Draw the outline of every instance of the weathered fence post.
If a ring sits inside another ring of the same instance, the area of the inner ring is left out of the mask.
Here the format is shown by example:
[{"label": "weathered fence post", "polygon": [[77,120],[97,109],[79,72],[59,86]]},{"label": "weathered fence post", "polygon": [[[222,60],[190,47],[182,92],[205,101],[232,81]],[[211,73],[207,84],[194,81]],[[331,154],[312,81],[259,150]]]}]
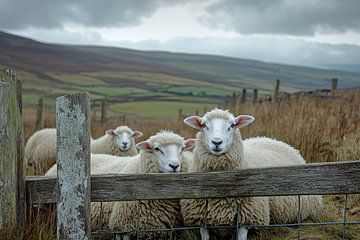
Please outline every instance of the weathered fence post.
[{"label": "weathered fence post", "polygon": [[258,95],[258,89],[253,89],[252,102],[252,104],[256,104]]},{"label": "weathered fence post", "polygon": [[56,110],[57,144],[57,161],[58,183],[59,195],[57,211],[57,239],[64,239],[72,240],[83,239],[88,239],[90,232],[90,137],[90,99],[88,93],[78,93],[57,98]]},{"label": "weathered fence post", "polygon": [[338,80],[337,78],[333,78],[332,80],[332,84],[331,93],[333,96],[337,93],[336,92]]},{"label": "weathered fence post", "polygon": [[22,116],[22,85],[21,81],[16,73],[10,70],[2,70],[0,73],[0,229],[12,229],[17,226],[20,226],[24,224],[26,212],[25,191],[25,180],[24,157],[23,151],[24,149],[24,140]]},{"label": "weathered fence post", "polygon": [[278,79],[276,79],[275,87],[274,88],[273,97],[272,99],[274,102],[278,100],[279,89],[280,85],[280,80]]},{"label": "weathered fence post", "polygon": [[101,103],[101,123],[105,123],[106,121],[107,116],[107,112],[106,110],[107,104],[106,100],[103,100]]},{"label": "weathered fence post", "polygon": [[44,125],[43,111],[44,107],[44,102],[43,98],[40,98],[38,102],[37,111],[35,127],[35,131],[42,129]]}]

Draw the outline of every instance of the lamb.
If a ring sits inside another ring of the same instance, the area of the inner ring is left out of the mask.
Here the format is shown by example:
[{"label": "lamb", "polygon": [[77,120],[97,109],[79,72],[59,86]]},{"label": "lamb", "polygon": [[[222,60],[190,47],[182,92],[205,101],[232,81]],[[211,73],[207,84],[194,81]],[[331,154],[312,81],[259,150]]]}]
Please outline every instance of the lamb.
[{"label": "lamb", "polygon": [[[203,130],[197,134],[196,146],[194,151],[195,155],[193,167],[190,171],[202,171],[227,170],[233,167],[237,169],[256,168],[275,166],[299,165],[306,164],[299,151],[284,143],[276,140],[264,137],[253,138],[242,141],[240,133],[237,128],[250,124],[254,119],[253,117],[241,115],[235,118],[227,111],[216,109],[206,114],[203,118],[195,116],[185,119],[185,123],[197,129]],[[263,206],[260,207],[255,204],[244,206],[240,201],[240,209],[244,208],[253,211],[262,216],[261,221],[256,222],[259,224],[270,223],[286,223],[295,222],[297,217],[297,197],[285,196],[281,197],[257,198],[257,201],[262,202]],[[223,201],[224,205],[232,206],[225,211],[219,207],[221,203],[218,202],[218,206],[215,205],[209,210],[212,215],[211,224],[217,224],[221,223],[230,224],[230,218],[234,216],[234,199]],[[302,196],[301,201],[301,217],[304,219],[310,215],[317,214],[322,208],[322,198],[319,196]],[[199,209],[200,203],[196,208],[187,200],[182,200],[181,205],[185,222],[189,224],[198,224],[202,223],[201,215],[204,210]],[[237,239],[247,239],[247,228],[241,228],[237,235]],[[244,213],[240,212],[241,218],[241,224],[251,222]],[[201,231],[203,239],[207,239],[209,235],[207,231],[203,229]],[[215,220],[217,216],[221,216],[221,222]],[[228,216],[228,221],[223,221],[223,216]],[[232,160],[238,159],[236,165]],[[234,166],[229,165],[233,162]]]},{"label": "lamb", "polygon": [[[197,132],[195,146],[193,163],[189,171],[194,172],[224,171],[238,169],[242,169],[245,159],[244,160],[243,141],[239,129],[253,122],[255,118],[245,115],[241,115],[235,118],[230,112],[217,109],[215,109],[205,114],[203,118],[195,116],[184,119],[184,122],[194,128],[202,131]],[[269,202],[267,197],[245,197],[243,198],[196,199],[186,199],[181,200],[181,211],[186,225],[224,225],[233,225],[236,218],[238,206],[240,206],[240,224],[268,224],[270,220]],[[247,238],[247,228],[242,226],[237,233],[237,239],[242,240]],[[211,238],[208,229],[201,228],[200,232],[203,240]],[[220,239],[229,239],[230,231],[218,232]]]},{"label": "lamb", "polygon": [[[184,158],[183,152],[193,148],[195,140],[191,139],[185,141],[181,136],[169,131],[162,131],[151,137],[146,141],[136,144],[141,149],[137,159],[126,166],[121,173],[132,173],[136,174],[151,173],[169,173],[186,171],[188,163]],[[116,202],[114,203],[112,211],[110,215],[109,224],[110,229],[115,230],[120,230],[129,231],[137,229],[137,212],[139,206],[140,216],[140,221],[139,223],[140,229],[149,229],[166,228],[180,226],[182,223],[180,212],[180,205],[179,200],[147,200],[145,201],[138,201]],[[147,233],[146,237],[157,238],[168,235],[165,233],[161,234],[155,233]]]},{"label": "lamb", "polygon": [[[287,144],[276,140],[264,137],[257,137],[244,140],[244,151],[246,162],[244,168],[248,168],[280,166],[302,165],[307,163],[306,162],[301,155],[299,151]],[[297,221],[298,213],[298,196],[276,196],[269,198],[270,212],[270,223],[294,223]],[[305,195],[307,196],[301,196],[300,201],[300,215],[301,219],[305,219],[311,216],[317,216],[323,209],[322,196]]]},{"label": "lamb", "polygon": [[91,152],[97,154],[108,154],[118,156],[133,156],[138,154],[135,144],[134,138],[138,138],[144,135],[139,131],[134,131],[127,126],[120,126],[113,130],[107,130],[105,135],[99,138],[92,141],[91,144]]},{"label": "lamb", "polygon": [[[29,138],[25,148],[25,158],[29,167],[33,169],[33,175],[43,175],[56,161],[56,128],[46,128],[48,129],[43,129],[36,132]],[[139,131],[134,131],[126,126],[121,126],[113,130],[108,130],[105,135],[97,139],[91,141],[91,151],[94,153],[99,153],[123,156],[132,156],[137,154],[137,150],[135,146],[134,138],[140,137],[144,134]]]}]

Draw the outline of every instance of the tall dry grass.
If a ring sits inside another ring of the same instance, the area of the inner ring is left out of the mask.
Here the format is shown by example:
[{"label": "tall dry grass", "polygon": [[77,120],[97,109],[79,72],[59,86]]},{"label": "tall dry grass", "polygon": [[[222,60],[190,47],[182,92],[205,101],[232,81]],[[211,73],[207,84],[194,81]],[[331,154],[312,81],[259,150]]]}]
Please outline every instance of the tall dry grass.
[{"label": "tall dry grass", "polygon": [[[246,103],[233,109],[236,114],[246,114],[253,115],[257,121],[242,130],[243,137],[264,136],[272,137],[288,143],[298,149],[308,162],[320,162],[354,160],[360,159],[360,113],[359,109],[360,101],[360,91],[339,92],[335,97],[322,97],[310,96],[293,99],[281,100],[275,103],[265,102],[253,104]],[[147,120],[127,117],[124,123],[122,117],[112,119],[105,124],[95,121],[91,123],[92,136],[96,138],[104,134],[106,130],[125,124],[133,128],[144,132],[144,137],[140,141],[147,138],[161,129],[169,129],[179,133],[186,138],[195,138],[196,131],[191,129],[177,119],[171,120]],[[25,231],[26,234],[20,234],[18,239],[54,239],[53,230],[54,226],[49,219],[45,224],[37,218],[33,218]],[[319,227],[308,232],[304,239],[340,239],[342,232],[341,228],[330,226],[328,227]],[[275,232],[280,238],[273,237],[260,239],[294,239],[295,233],[292,229]],[[24,122],[26,139],[33,133],[35,119],[25,117]],[[346,239],[360,239],[360,227],[349,226]],[[328,208],[335,208],[343,205],[343,198],[334,200],[330,196],[326,200]],[[45,127],[55,127],[55,113],[47,113],[45,120]],[[341,219],[341,213],[332,212],[322,216],[322,220],[332,217]],[[358,196],[354,196],[350,199],[355,207],[360,205],[360,200]],[[39,238],[39,232],[43,232],[48,227],[48,235],[44,234]],[[0,233],[0,239],[15,239],[6,237],[6,235]],[[360,216],[356,219],[360,220]]]}]

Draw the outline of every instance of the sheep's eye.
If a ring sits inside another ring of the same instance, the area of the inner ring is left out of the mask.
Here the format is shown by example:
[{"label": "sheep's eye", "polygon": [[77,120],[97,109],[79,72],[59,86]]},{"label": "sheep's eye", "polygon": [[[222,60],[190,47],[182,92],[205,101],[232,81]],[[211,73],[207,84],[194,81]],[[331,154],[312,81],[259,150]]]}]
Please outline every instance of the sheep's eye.
[{"label": "sheep's eye", "polygon": [[203,124],[203,128],[207,128],[205,129],[209,130],[208,126],[205,124]]},{"label": "sheep's eye", "polygon": [[161,152],[159,153],[163,153],[163,152],[160,148],[156,147],[155,150]]}]

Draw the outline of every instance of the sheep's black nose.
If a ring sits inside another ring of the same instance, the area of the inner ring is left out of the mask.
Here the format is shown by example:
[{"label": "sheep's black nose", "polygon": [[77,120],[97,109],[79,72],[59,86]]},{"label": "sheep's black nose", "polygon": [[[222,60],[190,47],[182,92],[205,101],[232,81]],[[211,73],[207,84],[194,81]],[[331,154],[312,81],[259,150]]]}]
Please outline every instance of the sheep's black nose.
[{"label": "sheep's black nose", "polygon": [[223,141],[222,140],[218,141],[214,141],[213,139],[212,143],[217,147],[223,143]]},{"label": "sheep's black nose", "polygon": [[123,145],[126,146],[127,146],[128,143],[127,142],[123,142]]},{"label": "sheep's black nose", "polygon": [[174,173],[179,166],[179,164],[177,163],[170,163],[169,165],[174,171]]}]

